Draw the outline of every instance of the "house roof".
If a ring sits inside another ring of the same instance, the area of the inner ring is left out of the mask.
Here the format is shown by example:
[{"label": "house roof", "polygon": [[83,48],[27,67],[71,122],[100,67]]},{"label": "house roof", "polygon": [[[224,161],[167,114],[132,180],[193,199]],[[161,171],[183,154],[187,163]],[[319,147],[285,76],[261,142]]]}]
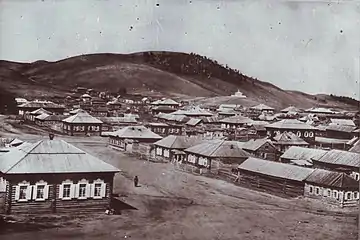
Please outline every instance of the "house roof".
[{"label": "house roof", "polygon": [[290,106],[286,108],[281,110],[281,112],[285,113],[292,112],[296,113],[301,111],[301,110],[293,106]]},{"label": "house roof", "polygon": [[275,147],[271,142],[270,140],[266,139],[252,139],[248,141],[243,143],[242,146],[242,148],[246,150],[255,151],[257,150],[265,144],[267,143],[274,147],[275,149]]},{"label": "house roof", "polygon": [[131,117],[132,118],[128,117],[98,117],[98,119],[104,123],[110,124],[114,124],[129,123],[137,123],[137,120],[135,118]]},{"label": "house roof", "polygon": [[239,115],[236,116],[228,117],[221,120],[220,119],[220,123],[233,124],[245,124],[250,123],[252,122],[252,118],[251,120],[250,118]]},{"label": "house roof", "polygon": [[53,103],[54,102],[46,101],[32,101],[23,104],[17,107],[22,108],[36,108],[53,109],[65,109],[65,107],[61,105]]},{"label": "house roof", "polygon": [[287,129],[304,130],[315,130],[316,128],[310,125],[304,123],[298,120],[294,119],[284,119],[282,120],[265,126],[266,128],[281,129]]},{"label": "house roof", "polygon": [[180,105],[180,104],[172,99],[164,99],[162,100],[157,100],[151,103],[153,105]]},{"label": "house roof", "polygon": [[322,156],[328,152],[326,150],[309,148],[294,146],[292,146],[284,152],[285,153],[281,155],[280,158],[294,160],[310,160],[315,157],[316,158],[318,158]]},{"label": "house roof", "polygon": [[315,137],[315,142],[319,143],[330,144],[345,144],[350,140],[346,139],[338,139],[334,138],[320,137]]},{"label": "house roof", "polygon": [[249,109],[264,111],[262,110],[273,110],[275,109],[271,107],[264,104],[261,104],[254,106]]},{"label": "house roof", "polygon": [[82,110],[78,112],[78,113],[63,120],[63,122],[70,123],[76,123],[83,124],[87,123],[92,124],[102,124],[103,122],[87,113],[86,111]]},{"label": "house roof", "polygon": [[174,115],[178,115],[193,116],[205,116],[210,117],[214,115],[206,110],[199,107],[194,107],[189,109],[183,110],[185,109],[178,110],[170,114]]},{"label": "house roof", "polygon": [[0,155],[0,172],[7,174],[43,174],[48,173],[52,174],[57,173],[81,173],[104,172],[119,172],[120,170],[85,152],[62,140],[42,140],[35,143],[22,145],[16,148],[11,148],[10,151],[4,154]]},{"label": "house roof", "polygon": [[246,161],[239,165],[238,169],[252,172],[269,176],[298,181],[302,181],[306,179],[315,169],[306,168],[294,165],[265,160],[256,158],[249,157]]},{"label": "house roof", "polygon": [[193,126],[195,126],[199,124],[200,122],[201,124],[202,119],[192,118],[187,122],[186,121],[186,125]]},{"label": "house roof", "polygon": [[234,141],[216,140],[209,140],[211,141],[207,141],[186,149],[183,151],[190,153],[213,158],[242,158],[250,156],[247,152],[242,149],[241,148],[241,143],[239,142]]},{"label": "house roof", "polygon": [[46,119],[46,118],[51,115],[44,113],[41,114],[35,117],[35,119],[42,120]]},{"label": "house roof", "polygon": [[360,140],[358,140],[349,150],[350,152],[359,153],[360,153]]},{"label": "house roof", "polygon": [[83,111],[83,109],[79,108],[77,109],[72,110],[68,113],[73,114],[77,114],[79,112]]},{"label": "house roof", "polygon": [[154,145],[166,148],[173,149],[183,150],[187,148],[191,147],[200,143],[203,141],[202,139],[197,137],[177,136],[174,135],[170,135],[154,143]]},{"label": "house roof", "polygon": [[336,112],[332,110],[327,108],[323,108],[319,107],[320,108],[315,107],[311,107],[313,108],[310,108],[304,111],[309,112],[316,113],[331,114],[335,114]]},{"label": "house roof", "polygon": [[143,126],[128,126],[111,133],[110,136],[129,139],[162,139],[162,137]]},{"label": "house roof", "polygon": [[168,127],[169,125],[165,123],[157,122],[158,123],[152,122],[150,123],[145,124],[148,126],[159,127]]},{"label": "house roof", "polygon": [[332,123],[328,125],[326,129],[327,130],[341,132],[351,133],[358,128],[355,126],[345,125],[341,125],[333,123]]},{"label": "house roof", "polygon": [[155,116],[158,118],[163,119],[168,121],[183,122],[187,122],[190,118],[184,115],[177,115],[162,113],[159,114]]},{"label": "house roof", "polygon": [[51,115],[52,113],[51,112],[46,110],[42,108],[40,108],[31,112],[30,113],[30,114],[35,115],[40,115],[45,113],[46,114]]},{"label": "house roof", "polygon": [[279,134],[272,138],[274,139],[273,143],[277,145],[309,145],[308,143],[301,138],[299,137],[295,134],[291,132],[284,132],[280,134]]},{"label": "house roof", "polygon": [[353,120],[349,119],[330,119],[331,123],[340,125],[344,125],[351,126],[355,127],[356,125]]},{"label": "house roof", "polygon": [[169,106],[165,105],[163,106],[156,106],[151,109],[154,110],[161,112],[162,111],[171,111],[175,112],[176,110],[173,108]]},{"label": "house roof", "polygon": [[358,191],[359,186],[359,182],[344,173],[337,172],[321,169],[315,169],[305,180],[305,182],[312,183],[323,186],[339,188],[350,188],[357,189]]},{"label": "house roof", "polygon": [[360,154],[358,153],[345,151],[333,149],[333,150],[328,151],[325,155],[312,158],[312,160],[324,163],[347,166],[354,167],[360,167]]}]

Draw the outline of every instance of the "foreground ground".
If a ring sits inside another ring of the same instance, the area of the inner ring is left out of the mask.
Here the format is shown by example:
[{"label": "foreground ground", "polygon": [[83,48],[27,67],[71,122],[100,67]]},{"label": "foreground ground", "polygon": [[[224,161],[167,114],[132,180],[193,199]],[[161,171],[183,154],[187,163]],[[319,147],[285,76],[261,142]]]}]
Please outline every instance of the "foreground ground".
[{"label": "foreground ground", "polygon": [[[348,240],[357,239],[357,214],[349,212],[345,213],[337,209],[333,209],[322,204],[304,199],[296,199],[288,200],[238,187],[224,181],[188,174],[174,170],[171,164],[153,163],[132,158],[107,147],[105,139],[97,138],[78,138],[58,137],[66,140],[111,164],[123,170],[115,179],[115,192],[119,194],[122,200],[138,209],[128,210],[119,215],[108,216],[100,213],[92,216],[80,216],[75,213],[71,216],[47,216],[35,221],[41,221],[43,226],[31,231],[10,231],[0,236],[1,240],[32,239],[120,239],[126,238],[135,239],[177,239],[181,240],[230,239],[305,240],[320,240],[324,239],[333,240]],[[20,137],[17,132],[16,136],[26,140],[33,141],[41,137],[23,133]],[[135,188],[132,184],[132,179],[135,175],[139,175],[141,187]]]}]

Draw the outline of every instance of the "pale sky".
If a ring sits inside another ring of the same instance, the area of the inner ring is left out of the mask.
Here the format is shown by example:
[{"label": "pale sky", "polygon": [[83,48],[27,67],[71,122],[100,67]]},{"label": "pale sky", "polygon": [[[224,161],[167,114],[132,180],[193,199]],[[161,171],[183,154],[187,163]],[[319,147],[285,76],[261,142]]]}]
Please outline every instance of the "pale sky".
[{"label": "pale sky", "polygon": [[284,89],[298,90],[313,93],[331,93],[359,98],[360,90],[359,80],[360,76],[360,1],[317,1],[309,0],[305,1],[207,0],[53,0],[0,0],[0,59],[24,62],[43,60],[53,61],[76,55],[101,52],[126,53],[150,50],[158,50],[188,52],[196,52],[238,69],[245,74],[274,84]]}]

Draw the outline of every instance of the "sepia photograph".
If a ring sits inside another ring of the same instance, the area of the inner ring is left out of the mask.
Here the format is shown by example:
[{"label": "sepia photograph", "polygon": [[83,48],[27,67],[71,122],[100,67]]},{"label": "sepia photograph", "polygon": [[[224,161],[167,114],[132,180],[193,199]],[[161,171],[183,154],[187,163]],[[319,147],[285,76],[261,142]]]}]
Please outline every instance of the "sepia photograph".
[{"label": "sepia photograph", "polygon": [[0,240],[75,239],[98,240],[108,239],[160,240],[358,240],[360,225],[360,4],[360,0],[0,0]]}]

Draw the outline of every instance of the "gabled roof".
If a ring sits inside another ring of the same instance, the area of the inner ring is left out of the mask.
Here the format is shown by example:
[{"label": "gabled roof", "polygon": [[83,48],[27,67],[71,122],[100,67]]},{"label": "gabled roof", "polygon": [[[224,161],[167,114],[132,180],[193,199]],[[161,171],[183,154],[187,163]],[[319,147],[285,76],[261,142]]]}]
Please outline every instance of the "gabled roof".
[{"label": "gabled roof", "polygon": [[328,151],[327,153],[320,157],[315,157],[311,159],[317,161],[324,163],[347,166],[354,167],[360,167],[360,154],[358,153],[345,151],[333,149],[333,150]]},{"label": "gabled roof", "polygon": [[128,126],[111,133],[110,136],[126,139],[162,139],[162,137],[143,126]]},{"label": "gabled roof", "polygon": [[341,125],[333,123],[330,123],[326,129],[326,130],[333,131],[342,132],[351,133],[358,128],[355,126],[345,125]]},{"label": "gabled roof", "polygon": [[270,140],[266,139],[252,139],[247,142],[244,142],[242,145],[242,149],[246,150],[255,151],[257,150],[265,144],[267,143],[271,145],[271,146],[275,148],[275,147],[271,142]]},{"label": "gabled roof", "polygon": [[266,128],[283,129],[287,129],[304,130],[315,130],[316,128],[310,125],[304,123],[298,120],[294,119],[284,119],[282,120],[265,126]]},{"label": "gabled roof", "polygon": [[30,113],[30,114],[35,115],[47,114],[49,115],[53,114],[51,112],[46,110],[42,108],[40,108],[31,112]]},{"label": "gabled roof", "polygon": [[359,188],[359,182],[344,173],[337,172],[321,169],[315,169],[305,180],[305,182],[314,183],[321,186],[332,187],[343,189],[351,189],[358,190]]},{"label": "gabled roof", "polygon": [[179,103],[171,99],[164,99],[162,100],[157,100],[151,103],[153,105],[180,105]]},{"label": "gabled roof", "polygon": [[241,148],[241,143],[235,141],[215,140],[209,140],[211,141],[207,141],[186,149],[183,151],[190,153],[213,158],[245,158],[251,155],[242,149]]},{"label": "gabled roof", "polygon": [[280,111],[284,113],[292,112],[296,113],[301,111],[301,110],[293,106],[290,106],[286,108]]},{"label": "gabled roof", "polygon": [[284,132],[282,133],[277,135],[272,139],[274,140],[273,143],[277,145],[309,145],[308,143],[301,138],[299,137],[295,134],[291,132]]},{"label": "gabled roof", "polygon": [[351,126],[355,127],[356,125],[353,120],[349,119],[330,119],[331,123],[341,125]]},{"label": "gabled roof", "polygon": [[76,114],[80,112],[84,110],[80,108],[72,110],[68,113],[75,115],[73,114]]},{"label": "gabled roof", "polygon": [[156,117],[162,119],[170,121],[181,122],[187,122],[190,118],[184,115],[176,115],[164,113],[159,113],[161,114],[156,115]]},{"label": "gabled roof", "polygon": [[202,122],[202,119],[192,118],[187,122],[186,121],[186,125],[193,126],[195,126]]},{"label": "gabled roof", "polygon": [[310,160],[313,158],[318,158],[322,156],[328,152],[326,150],[309,148],[294,146],[292,146],[284,152],[285,153],[281,155],[280,158],[294,160]]},{"label": "gabled roof", "polygon": [[236,116],[228,117],[221,120],[220,119],[220,123],[233,124],[244,124],[251,123],[253,120],[247,117],[241,116],[242,115],[238,115]]},{"label": "gabled roof", "polygon": [[199,107],[195,107],[185,110],[184,109],[178,110],[170,114],[174,115],[178,115],[193,116],[203,116],[210,117],[214,115],[206,110]]},{"label": "gabled roof", "polygon": [[323,108],[319,107],[320,108],[315,107],[311,107],[313,108],[310,108],[304,111],[308,112],[317,113],[331,114],[335,114],[336,112],[332,110],[327,108]]},{"label": "gabled roof", "polygon": [[360,154],[360,140],[359,140],[351,147],[349,151],[351,152],[358,153]]},{"label": "gabled roof", "polygon": [[266,160],[255,158],[249,157],[246,161],[239,165],[238,169],[256,173],[269,176],[285,179],[293,180],[298,181],[302,181],[306,179],[314,170],[309,168],[301,167],[289,164],[282,163]]},{"label": "gabled roof", "polygon": [[98,119],[104,123],[110,124],[114,124],[129,123],[137,123],[137,120],[135,118],[131,117],[132,118],[128,117],[98,117]]},{"label": "gabled roof", "polygon": [[187,148],[191,147],[200,143],[204,140],[201,140],[203,139],[196,137],[178,136],[172,135],[170,135],[154,143],[155,146],[158,146],[166,148],[173,149],[183,150]]},{"label": "gabled roof", "polygon": [[261,104],[254,106],[249,109],[264,111],[265,110],[273,110],[275,109],[271,107],[264,104]]},{"label": "gabled roof", "polygon": [[35,117],[35,119],[42,120],[46,119],[46,118],[51,115],[44,113],[41,114]]},{"label": "gabled roof", "polygon": [[42,140],[32,144],[24,144],[16,148],[11,148],[10,151],[4,154],[0,155],[0,172],[7,174],[43,174],[48,173],[52,174],[57,173],[82,173],[105,172],[119,172],[119,169],[116,168],[89,154],[62,140]]},{"label": "gabled roof", "polygon": [[103,122],[87,113],[86,111],[82,110],[78,112],[78,113],[63,120],[63,122],[70,123],[76,123],[83,124],[81,123],[98,124],[102,124]]},{"label": "gabled roof", "polygon": [[23,104],[17,107],[22,108],[37,108],[54,109],[65,109],[65,107],[61,105],[53,103],[54,102],[46,101],[32,101]]}]

